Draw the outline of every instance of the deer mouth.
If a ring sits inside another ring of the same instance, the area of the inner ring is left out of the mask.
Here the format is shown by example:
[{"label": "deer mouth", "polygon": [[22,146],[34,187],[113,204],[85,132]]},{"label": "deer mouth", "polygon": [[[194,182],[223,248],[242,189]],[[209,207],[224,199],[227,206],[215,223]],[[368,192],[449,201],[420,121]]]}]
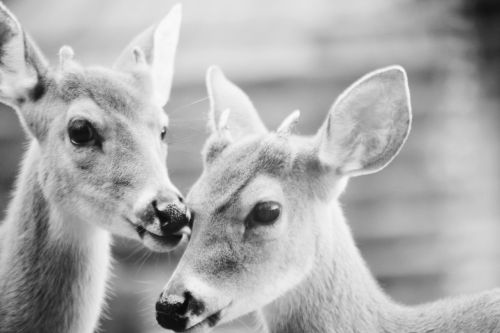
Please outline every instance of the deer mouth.
[{"label": "deer mouth", "polygon": [[202,332],[207,331],[212,328],[214,327],[220,322],[222,309],[219,311],[209,316],[205,319],[203,320],[199,323],[187,329],[185,332],[193,333],[194,332]]},{"label": "deer mouth", "polygon": [[178,233],[172,234],[161,234],[154,231],[151,231],[140,225],[137,225],[135,228],[140,238],[142,239],[146,236],[152,237],[153,239],[158,241],[161,242],[167,242],[172,241],[179,240],[182,238],[183,234],[179,231]]},{"label": "deer mouth", "polygon": [[[204,333],[208,332],[214,328],[220,321],[222,317],[223,313],[225,309],[222,309],[210,315],[201,321],[184,329],[175,331],[175,332],[192,333]],[[159,325],[167,329],[171,329],[169,321],[164,321],[161,316],[157,316],[157,320]]]},{"label": "deer mouth", "polygon": [[170,251],[176,247],[184,240],[188,238],[190,231],[187,227],[181,229],[175,233],[169,234],[162,233],[154,229],[150,230],[149,228],[145,227],[141,224],[134,223],[127,219],[127,221],[134,229],[142,243],[148,248],[154,251],[161,252],[165,252]]}]

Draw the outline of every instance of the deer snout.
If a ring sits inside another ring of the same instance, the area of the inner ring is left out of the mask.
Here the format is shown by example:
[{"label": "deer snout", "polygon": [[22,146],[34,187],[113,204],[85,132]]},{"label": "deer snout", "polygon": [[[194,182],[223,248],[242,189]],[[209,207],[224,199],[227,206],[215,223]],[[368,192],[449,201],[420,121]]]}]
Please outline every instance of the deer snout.
[{"label": "deer snout", "polygon": [[134,210],[136,223],[134,223],[139,236],[143,241],[145,245],[153,250],[161,251],[170,250],[181,242],[182,239],[190,234],[190,228],[189,226],[191,214],[184,202],[183,198],[177,190],[165,190],[144,194],[137,202]]},{"label": "deer snout", "polygon": [[177,293],[166,295],[160,295],[160,298],[156,304],[156,317],[158,322],[162,327],[179,332],[187,330],[190,326],[191,318],[193,316],[197,316],[203,313],[205,308],[204,303],[194,298],[191,293],[186,291],[175,294]]},{"label": "deer snout", "polygon": [[163,234],[174,234],[180,232],[184,227],[188,227],[190,220],[190,213],[187,207],[183,202],[183,198],[179,195],[176,200],[173,201],[168,198],[163,198],[161,197],[151,203],[155,216],[158,220],[160,229]]},{"label": "deer snout", "polygon": [[156,317],[158,322],[162,327],[179,332],[190,330],[195,328],[201,331],[207,330],[217,325],[222,320],[228,309],[231,303],[219,290],[215,289],[194,274],[183,274],[187,272],[183,272],[174,275],[168,283],[160,296],[156,306]]},{"label": "deer snout", "polygon": [[189,226],[190,217],[190,213],[185,204],[182,196],[176,191],[162,191],[152,195],[146,196],[136,204],[135,213],[137,219],[147,231],[151,232],[157,235],[168,234],[174,234],[179,232],[185,227]]}]

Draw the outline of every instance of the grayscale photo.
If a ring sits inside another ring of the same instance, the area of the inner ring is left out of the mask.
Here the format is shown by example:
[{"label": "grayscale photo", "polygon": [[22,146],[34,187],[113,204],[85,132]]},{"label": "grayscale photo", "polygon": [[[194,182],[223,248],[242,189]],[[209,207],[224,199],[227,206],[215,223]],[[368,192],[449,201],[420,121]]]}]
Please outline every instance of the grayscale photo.
[{"label": "grayscale photo", "polygon": [[120,0],[0,0],[0,333],[500,333],[500,3],[494,0],[237,0]]}]

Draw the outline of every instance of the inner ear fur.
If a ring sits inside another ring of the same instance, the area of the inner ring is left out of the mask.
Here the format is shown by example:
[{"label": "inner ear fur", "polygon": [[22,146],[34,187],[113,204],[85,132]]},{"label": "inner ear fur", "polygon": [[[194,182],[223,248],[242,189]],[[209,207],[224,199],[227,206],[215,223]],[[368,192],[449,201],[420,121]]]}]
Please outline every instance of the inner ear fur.
[{"label": "inner ear fur", "polygon": [[46,73],[48,69],[48,64],[45,58],[31,38],[24,32],[16,17],[0,2],[0,97],[1,101],[15,108],[19,107],[27,101],[36,101],[44,95],[45,91],[44,85]]},{"label": "inner ear fur", "polygon": [[320,161],[333,168],[341,175],[354,176],[376,172],[385,167],[399,152],[407,137],[411,126],[411,112],[409,92],[406,73],[401,66],[391,66],[370,73],[363,77],[348,88],[335,102],[328,115],[327,119],[318,133],[318,149]]},{"label": "inner ear fur", "polygon": [[174,72],[175,56],[179,38],[182,15],[182,6],[177,3],[171,10],[161,21],[160,23],[147,29],[137,36],[132,41],[125,49],[114,64],[113,68],[120,71],[138,73],[136,72],[146,70],[152,81],[152,90],[154,103],[162,107],[168,102],[170,95]]},{"label": "inner ear fur", "polygon": [[46,109],[42,111],[41,105],[43,97],[47,95],[50,84],[50,77],[48,73],[49,66],[45,58],[34,42],[24,31],[14,15],[0,2],[0,101],[15,109],[25,130],[39,140],[43,139],[48,128],[49,116]]}]

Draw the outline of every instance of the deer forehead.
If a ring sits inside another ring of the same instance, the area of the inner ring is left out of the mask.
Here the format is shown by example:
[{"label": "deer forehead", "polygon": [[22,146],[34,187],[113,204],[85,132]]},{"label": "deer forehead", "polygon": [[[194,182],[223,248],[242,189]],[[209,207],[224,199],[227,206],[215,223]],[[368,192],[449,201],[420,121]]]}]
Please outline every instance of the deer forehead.
[{"label": "deer forehead", "polygon": [[143,80],[138,76],[131,75],[101,68],[91,68],[74,71],[70,71],[63,73],[47,85],[54,88],[50,90],[67,103],[72,103],[81,99],[89,99],[101,110],[107,113],[119,114],[127,118],[136,121],[157,122],[160,120],[164,122],[168,120],[161,107],[156,107],[152,102],[152,92],[146,80]]},{"label": "deer forehead", "polygon": [[205,165],[204,173],[192,189],[188,196],[188,200],[192,205],[199,206],[207,205],[212,206],[219,206],[229,201],[257,177],[261,175],[275,176],[280,177],[287,173],[291,165],[292,152],[286,143],[278,143],[261,138],[256,138],[248,141],[233,143],[223,150],[217,158],[207,165]]},{"label": "deer forehead", "polygon": [[253,207],[257,202],[274,201],[282,203],[285,196],[283,190],[283,181],[275,176],[272,176],[268,174],[257,174],[241,191],[239,195],[238,205],[243,208],[247,208],[243,211],[247,211]]}]

